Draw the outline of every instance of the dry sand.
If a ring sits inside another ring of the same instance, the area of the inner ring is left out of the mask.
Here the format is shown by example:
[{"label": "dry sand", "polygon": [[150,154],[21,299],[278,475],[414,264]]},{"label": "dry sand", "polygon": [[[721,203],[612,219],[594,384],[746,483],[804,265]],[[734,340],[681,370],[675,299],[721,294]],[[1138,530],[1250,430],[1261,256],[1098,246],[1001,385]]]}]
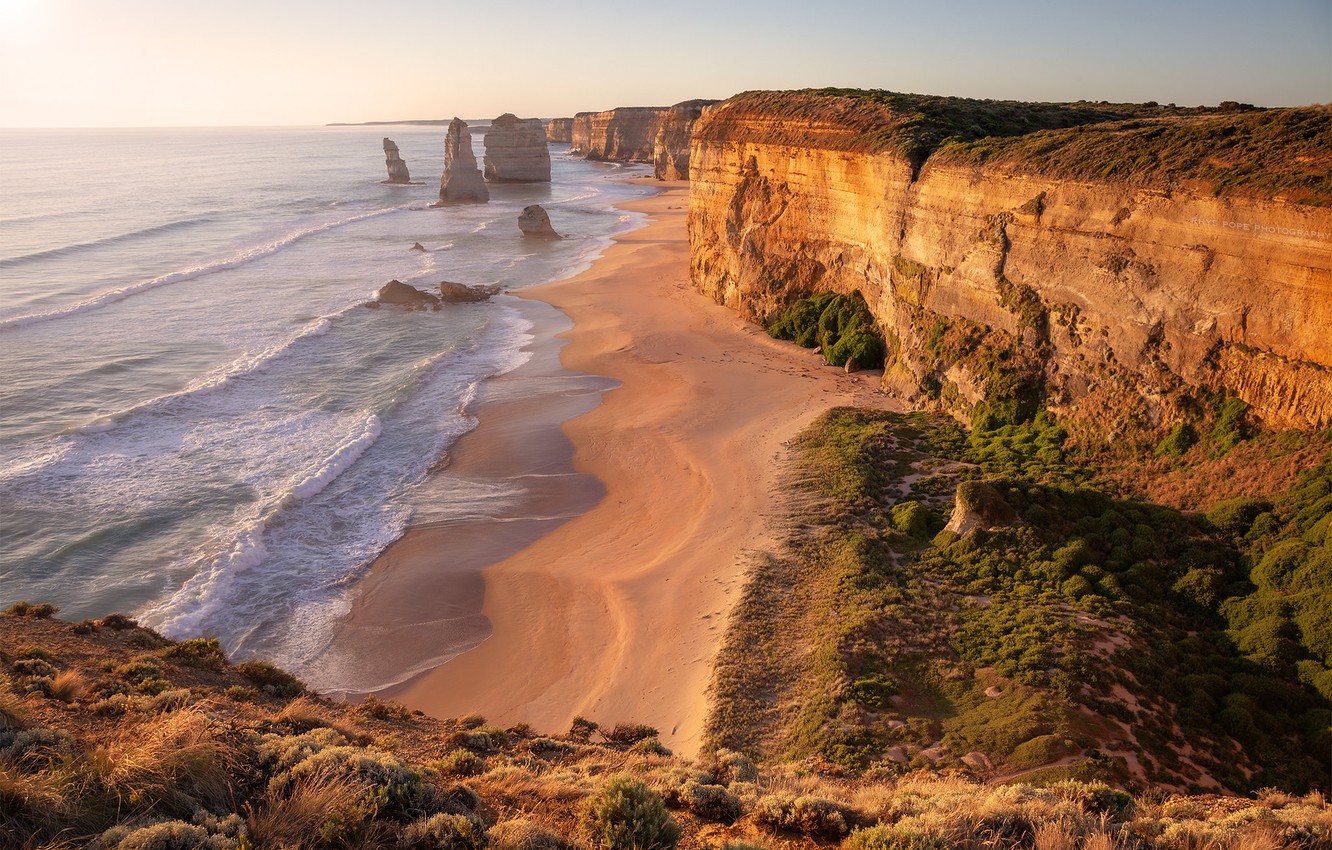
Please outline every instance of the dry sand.
[{"label": "dry sand", "polygon": [[[552,304],[573,319],[560,359],[567,371],[611,377],[621,385],[604,393],[601,404],[562,423],[573,450],[573,469],[557,469],[565,496],[589,502],[604,493],[592,509],[544,528],[538,537],[477,542],[480,549],[505,555],[484,570],[484,613],[493,633],[479,645],[386,694],[443,718],[476,711],[502,726],[525,720],[539,731],[563,731],[578,713],[608,725],[627,720],[657,725],[667,746],[688,755],[697,751],[705,720],[710,669],[730,610],[741,592],[745,551],[766,546],[766,518],[774,506],[775,480],[785,443],[822,412],[835,405],[889,406],[873,375],[849,376],[807,351],[768,338],[762,331],[695,292],[689,285],[686,227],[687,184],[667,184],[663,194],[625,206],[648,213],[652,223],[620,238],[590,270],[570,280],[526,291],[523,296]],[[427,528],[414,528],[372,569],[372,587],[358,616],[377,610],[389,622],[393,605],[431,597],[411,577],[439,575],[442,541]],[[480,426],[460,442],[453,465],[464,469],[511,462],[515,437],[495,433],[483,412]],[[481,587],[473,578],[453,576],[458,590],[474,604]],[[507,404],[535,406],[523,393],[508,392]],[[522,409],[509,409],[494,421],[515,421]]]}]

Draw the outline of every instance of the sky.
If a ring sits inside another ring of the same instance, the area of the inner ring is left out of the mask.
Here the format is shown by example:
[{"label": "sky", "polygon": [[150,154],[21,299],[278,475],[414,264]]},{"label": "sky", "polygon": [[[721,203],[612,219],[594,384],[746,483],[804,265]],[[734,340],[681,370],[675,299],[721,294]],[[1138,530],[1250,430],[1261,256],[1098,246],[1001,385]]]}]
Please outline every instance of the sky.
[{"label": "sky", "polygon": [[984,98],[1048,101],[1081,99],[1211,105],[1230,99],[1269,107],[1332,102],[1332,0],[1214,0],[1207,2],[1121,0],[1040,2],[851,0],[676,0],[672,2],[387,0],[0,0],[0,127],[266,126],[452,117],[483,118],[506,112],[545,118],[630,105],[665,105],[693,98],[723,98],[744,90],[838,86]]}]

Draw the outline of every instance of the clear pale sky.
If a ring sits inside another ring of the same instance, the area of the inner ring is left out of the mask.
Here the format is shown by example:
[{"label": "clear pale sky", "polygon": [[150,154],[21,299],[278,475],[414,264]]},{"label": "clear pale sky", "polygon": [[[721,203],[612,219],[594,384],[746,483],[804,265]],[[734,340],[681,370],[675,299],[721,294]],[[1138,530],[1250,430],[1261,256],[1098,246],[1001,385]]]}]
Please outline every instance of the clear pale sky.
[{"label": "clear pale sky", "polygon": [[0,0],[0,127],[284,125],[411,118],[488,117],[507,111],[543,118],[626,105],[664,105],[696,97],[722,98],[743,90],[840,86],[1001,99],[1147,101],[1194,105],[1236,100],[1274,107],[1332,101],[1332,0],[1270,0],[1047,2],[847,0],[676,0],[672,2],[390,0],[374,3],[346,0]]}]

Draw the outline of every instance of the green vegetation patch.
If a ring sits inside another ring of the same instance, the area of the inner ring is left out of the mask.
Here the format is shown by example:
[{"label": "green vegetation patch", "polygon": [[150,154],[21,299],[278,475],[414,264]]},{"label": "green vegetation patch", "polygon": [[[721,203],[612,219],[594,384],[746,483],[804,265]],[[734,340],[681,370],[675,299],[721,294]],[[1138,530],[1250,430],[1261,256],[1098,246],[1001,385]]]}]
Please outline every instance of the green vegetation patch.
[{"label": "green vegetation patch", "polygon": [[857,368],[878,369],[884,366],[885,346],[883,337],[874,318],[860,293],[856,291],[848,295],[822,292],[797,301],[769,328],[769,334],[775,338],[793,341],[805,348],[820,347],[825,360],[829,365],[842,366],[853,362]]}]

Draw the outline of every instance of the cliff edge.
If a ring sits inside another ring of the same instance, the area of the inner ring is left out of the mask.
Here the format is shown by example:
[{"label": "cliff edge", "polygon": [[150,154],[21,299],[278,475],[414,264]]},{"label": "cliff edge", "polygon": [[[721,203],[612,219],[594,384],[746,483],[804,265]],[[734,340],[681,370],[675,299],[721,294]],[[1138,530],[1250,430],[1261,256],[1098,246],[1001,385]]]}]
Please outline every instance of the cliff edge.
[{"label": "cliff edge", "polygon": [[1132,424],[1149,428],[1191,417],[1208,398],[1238,397],[1268,426],[1311,428],[1332,425],[1332,244],[1332,108],[1258,110],[1231,103],[1212,110],[1129,104],[1028,104],[837,90],[744,93],[707,110],[692,129],[689,231],[693,279],[701,291],[767,325],[795,300],[816,291],[861,292],[884,333],[888,353],[884,385],[913,401],[965,414],[1006,395],[1045,405],[1110,435]]}]

